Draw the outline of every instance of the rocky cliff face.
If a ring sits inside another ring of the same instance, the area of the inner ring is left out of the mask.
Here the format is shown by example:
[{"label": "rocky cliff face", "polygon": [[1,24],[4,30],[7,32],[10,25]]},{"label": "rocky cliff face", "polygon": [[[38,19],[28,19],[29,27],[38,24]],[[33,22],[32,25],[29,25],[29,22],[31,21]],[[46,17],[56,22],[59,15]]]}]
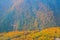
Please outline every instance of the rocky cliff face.
[{"label": "rocky cliff face", "polygon": [[[2,14],[2,16],[0,17],[2,19],[0,20],[0,28],[1,28],[1,30],[8,30],[8,31],[11,31],[16,29],[16,30],[34,30],[37,29],[40,30],[40,29],[43,29],[48,27],[56,26],[55,18],[54,18],[54,10],[53,10],[53,6],[50,5],[54,5],[55,6],[56,1],[52,1],[52,0],[50,1],[51,0],[45,1],[44,0],[42,1],[42,0],[12,0],[10,1],[11,4],[7,4],[7,5],[5,5],[5,7],[4,7],[5,9],[4,9],[5,13],[4,14]],[[7,5],[10,5],[10,6],[8,6],[8,8],[6,9]],[[6,2],[9,2],[9,1],[6,1]],[[1,5],[4,5],[1,3]],[[0,12],[2,13],[1,11]],[[3,2],[3,1],[2,1]],[[5,10],[6,10],[6,11]]]}]

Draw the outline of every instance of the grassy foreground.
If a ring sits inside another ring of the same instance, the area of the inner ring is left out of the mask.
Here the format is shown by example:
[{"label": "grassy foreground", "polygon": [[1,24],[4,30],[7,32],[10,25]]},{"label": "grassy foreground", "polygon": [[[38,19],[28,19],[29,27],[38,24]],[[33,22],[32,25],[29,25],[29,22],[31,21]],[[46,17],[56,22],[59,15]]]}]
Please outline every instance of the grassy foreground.
[{"label": "grassy foreground", "polygon": [[0,40],[55,40],[55,38],[60,38],[60,27],[54,27],[50,28],[47,28],[43,30],[39,31],[38,30],[30,31],[14,31],[6,33],[0,33]]}]

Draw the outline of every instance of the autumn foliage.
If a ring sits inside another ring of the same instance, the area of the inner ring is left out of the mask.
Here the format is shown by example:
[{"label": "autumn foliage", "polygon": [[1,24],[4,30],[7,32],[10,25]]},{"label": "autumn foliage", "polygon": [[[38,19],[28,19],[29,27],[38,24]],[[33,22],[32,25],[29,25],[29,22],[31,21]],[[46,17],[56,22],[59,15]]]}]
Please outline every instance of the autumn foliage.
[{"label": "autumn foliage", "polygon": [[60,27],[53,27],[51,28],[47,28],[43,30],[39,31],[38,30],[30,31],[14,31],[6,33],[1,33],[0,36],[0,40],[54,40],[56,38],[60,38]]}]

